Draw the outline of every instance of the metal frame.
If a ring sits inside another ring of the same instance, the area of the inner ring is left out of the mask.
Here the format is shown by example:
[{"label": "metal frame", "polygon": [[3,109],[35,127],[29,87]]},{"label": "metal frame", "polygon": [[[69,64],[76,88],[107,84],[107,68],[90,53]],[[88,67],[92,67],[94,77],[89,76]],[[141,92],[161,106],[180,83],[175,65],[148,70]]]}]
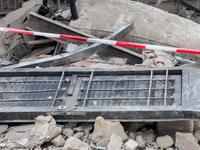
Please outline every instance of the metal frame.
[{"label": "metal frame", "polygon": [[[199,68],[174,68],[165,70],[149,69],[143,69],[138,68],[134,69],[130,68],[120,69],[90,69],[86,68],[82,69],[72,68],[67,69],[59,68],[53,68],[51,69],[24,69],[2,70],[0,72],[0,86],[8,84],[13,86],[8,89],[12,89],[16,84],[16,88],[20,87],[16,83],[22,83],[27,81],[35,84],[34,80],[39,77],[44,77],[54,84],[55,89],[54,92],[55,94],[45,100],[35,98],[33,94],[29,96],[29,99],[23,101],[20,99],[4,102],[0,100],[1,105],[0,110],[1,115],[0,120],[1,123],[12,122],[33,122],[33,118],[39,115],[51,115],[59,122],[65,122],[69,121],[78,122],[82,121],[87,122],[94,121],[97,116],[102,116],[108,120],[125,122],[134,121],[155,121],[194,120],[200,120],[200,113],[199,108],[200,106],[198,90],[200,86],[200,80],[198,72]],[[124,93],[130,92],[140,92],[138,97],[126,98],[127,95],[123,95],[113,98],[103,98],[97,94],[98,92],[103,93],[104,88],[100,88],[99,84],[112,81],[118,83],[117,89],[106,90],[107,94],[114,92],[119,92],[123,90]],[[127,89],[127,82],[133,82],[131,81],[141,82],[144,87],[137,87],[137,89]],[[162,99],[162,103],[151,103],[161,99]],[[129,104],[130,100],[134,102],[137,101],[138,105],[135,103]],[[42,92],[39,88],[34,88],[38,92]],[[142,97],[141,93],[147,95],[147,97]],[[43,80],[42,84],[49,81]],[[41,88],[42,87],[38,85],[39,79],[36,84]],[[95,95],[93,94],[95,90],[97,91]],[[106,103],[102,104],[102,99]],[[1,95],[4,93],[1,89]],[[171,89],[170,85],[174,85]],[[144,98],[146,102],[142,102]],[[51,94],[50,89],[47,89]],[[28,87],[26,89],[28,92]],[[169,103],[171,101],[174,103]]]}]

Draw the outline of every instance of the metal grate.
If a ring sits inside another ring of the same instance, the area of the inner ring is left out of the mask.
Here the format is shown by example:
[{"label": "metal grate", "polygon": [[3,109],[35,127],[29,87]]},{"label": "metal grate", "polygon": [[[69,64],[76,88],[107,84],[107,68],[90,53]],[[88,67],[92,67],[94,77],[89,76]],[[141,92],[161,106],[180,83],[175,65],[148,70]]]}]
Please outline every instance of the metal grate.
[{"label": "metal grate", "polygon": [[[4,70],[0,70],[0,122],[12,122],[33,121],[33,118],[39,115],[52,115],[58,121],[94,121],[95,118],[100,115],[109,120],[129,121],[154,120],[171,119],[200,118],[197,113],[183,109],[185,107],[193,104],[198,97],[197,95],[188,97],[195,87],[196,86],[190,86],[190,78],[194,76],[188,75],[185,71],[183,76],[183,70],[151,70],[107,69],[92,69],[86,68],[82,69],[78,68],[68,69],[53,68],[51,69],[26,69]],[[190,88],[191,92],[189,93],[183,90],[182,85],[185,89]],[[182,89],[185,96],[182,96]],[[194,79],[198,79],[196,75]]]},{"label": "metal grate", "polygon": [[180,92],[181,91],[181,87],[174,83],[177,79],[177,83],[181,83],[181,76],[169,76],[168,70],[165,71],[165,75],[154,75],[154,71],[152,70],[149,75],[132,75],[126,76],[128,75],[120,76],[93,76],[94,73],[91,74],[90,80],[83,79],[81,85],[79,93],[78,100],[79,105],[88,106],[169,106],[173,105],[176,98],[176,104],[179,100],[179,106],[181,101],[181,97],[174,96],[175,89]]},{"label": "metal grate", "polygon": [[[63,81],[64,73],[64,71],[61,76],[31,76],[25,77],[27,76],[13,77],[0,77],[0,107],[18,107],[16,106],[25,107],[49,107],[54,105],[55,101],[62,101],[62,97],[58,96],[61,95],[66,91],[68,86],[70,83],[70,81],[66,80]],[[62,83],[62,88],[61,86]]]}]

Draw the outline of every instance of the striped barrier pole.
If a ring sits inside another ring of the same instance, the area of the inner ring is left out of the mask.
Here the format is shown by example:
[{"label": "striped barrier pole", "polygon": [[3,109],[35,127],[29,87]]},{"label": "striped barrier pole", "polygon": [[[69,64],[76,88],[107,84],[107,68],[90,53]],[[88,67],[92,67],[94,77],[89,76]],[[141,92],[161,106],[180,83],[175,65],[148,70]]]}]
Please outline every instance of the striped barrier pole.
[{"label": "striped barrier pole", "polygon": [[72,35],[54,34],[50,33],[38,32],[22,30],[8,28],[4,28],[0,27],[0,31],[10,32],[17,33],[27,34],[32,35],[41,36],[50,37],[66,39],[78,41],[93,43],[98,43],[110,45],[122,46],[127,47],[131,47],[144,49],[153,50],[159,50],[171,52],[189,53],[194,54],[200,54],[200,50],[193,49],[181,48],[170,47],[154,45],[143,44],[135,43],[126,42],[110,40],[102,39],[89,38],[85,37],[71,36]]}]

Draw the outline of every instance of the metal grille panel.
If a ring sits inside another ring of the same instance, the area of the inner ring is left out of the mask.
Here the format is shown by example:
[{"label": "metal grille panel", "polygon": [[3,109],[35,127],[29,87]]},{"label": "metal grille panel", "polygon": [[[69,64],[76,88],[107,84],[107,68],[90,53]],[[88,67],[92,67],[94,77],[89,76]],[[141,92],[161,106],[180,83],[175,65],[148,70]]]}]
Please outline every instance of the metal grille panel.
[{"label": "metal grille panel", "polygon": [[[85,98],[89,81],[84,79],[83,79],[79,93],[78,102],[79,100],[79,105],[83,105],[83,101],[86,100],[85,106],[170,106],[175,103],[180,105],[181,100],[181,96],[176,95],[177,92],[181,92],[181,87],[176,84],[181,82],[181,75],[173,76],[173,77],[168,75],[168,71],[166,71],[166,75],[153,75],[153,71],[148,75],[132,75],[126,76],[128,75],[122,76],[94,76],[90,83],[90,87],[88,91],[88,96],[89,97]],[[175,90],[176,88],[176,93]],[[175,95],[174,94],[175,91]]]}]

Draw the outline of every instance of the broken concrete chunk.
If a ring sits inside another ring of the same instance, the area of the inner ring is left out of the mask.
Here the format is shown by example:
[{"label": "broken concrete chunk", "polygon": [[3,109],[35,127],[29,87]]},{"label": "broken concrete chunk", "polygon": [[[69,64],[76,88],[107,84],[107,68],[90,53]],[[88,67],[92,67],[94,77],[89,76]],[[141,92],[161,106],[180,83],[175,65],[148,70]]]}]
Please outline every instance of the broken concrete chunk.
[{"label": "broken concrete chunk", "polygon": [[121,150],[121,148],[123,144],[123,139],[119,136],[115,134],[112,134],[110,138],[110,142],[108,143],[107,150]]},{"label": "broken concrete chunk", "polygon": [[[52,139],[60,134],[61,130],[61,128],[57,127],[56,124],[55,120],[50,116],[37,116],[39,117],[35,118],[35,123],[34,127],[30,130],[31,125],[26,125],[24,129],[23,128],[22,126],[19,126],[18,130],[17,127],[11,129],[10,131],[6,133],[5,137],[8,139],[10,139],[10,141],[16,143],[14,144],[9,143],[5,145],[10,148],[26,148],[30,149],[36,146],[41,145],[46,142],[48,142]],[[15,128],[17,129],[15,132]]]},{"label": "broken concrete chunk", "polygon": [[78,127],[76,126],[80,123],[76,122],[67,122],[69,123],[65,123],[64,126],[66,128],[71,128]]},{"label": "broken concrete chunk", "polygon": [[169,136],[175,137],[175,133],[178,132],[193,133],[194,125],[193,121],[173,121],[171,122],[158,122],[157,125],[157,129],[158,135],[162,136],[167,135],[171,135]]},{"label": "broken concrete chunk", "polygon": [[16,126],[15,129],[16,132],[26,132],[31,130],[34,126],[34,124],[30,124],[28,125],[24,125]]},{"label": "broken concrete chunk", "polygon": [[106,148],[107,147],[109,142],[110,142],[110,138],[106,138],[97,143],[97,146],[104,147]]},{"label": "broken concrete chunk", "polygon": [[0,125],[0,134],[4,132],[8,129],[9,126],[7,125],[2,125],[4,124]]},{"label": "broken concrete chunk", "polygon": [[68,129],[63,129],[63,133],[67,138],[68,136],[68,138],[73,136],[74,135],[74,131],[70,128],[66,128]]},{"label": "broken concrete chunk", "polygon": [[170,136],[166,135],[167,136],[158,137],[156,140],[157,145],[162,149],[165,149],[172,146],[173,144],[174,146],[174,141],[173,140]]},{"label": "broken concrete chunk", "polygon": [[125,142],[128,138],[126,134],[122,125],[118,122],[112,122],[104,120],[104,118],[102,117],[97,117],[95,121],[94,128],[93,136],[92,137],[92,141],[95,143],[99,142],[103,139],[105,138],[109,138],[113,133],[121,137],[122,137],[122,138]]},{"label": "broken concrete chunk", "polygon": [[67,45],[66,52],[70,53],[71,52],[75,51],[88,46],[87,44],[78,45],[71,43]]},{"label": "broken concrete chunk", "polygon": [[75,137],[71,137],[69,138],[68,138],[64,146],[63,150],[91,150],[90,146],[87,144],[83,142]]},{"label": "broken concrete chunk", "polygon": [[134,141],[131,139],[132,140],[128,140],[124,145],[125,150],[136,150],[138,146],[138,143]]},{"label": "broken concrete chunk", "polygon": [[92,131],[93,127],[94,127],[94,123],[90,122],[88,123],[82,123],[79,125],[83,128],[84,132],[88,132]]},{"label": "broken concrete chunk", "polygon": [[144,139],[143,139],[141,135],[137,135],[136,137],[136,141],[138,144],[138,148],[142,149],[146,148],[146,144],[145,146],[146,143]]},{"label": "broken concrete chunk", "polygon": [[78,138],[79,139],[80,139],[86,134],[83,132],[78,132],[74,134],[74,137]]},{"label": "broken concrete chunk", "polygon": [[176,139],[175,146],[180,150],[190,150],[188,149],[193,150],[200,150],[200,147],[198,143],[196,138],[190,133],[183,133],[177,132],[176,135]]},{"label": "broken concrete chunk", "polygon": [[65,139],[61,136],[63,135],[60,135],[58,136],[51,141],[51,143],[58,147],[60,147],[64,146],[65,142]]},{"label": "broken concrete chunk", "polygon": [[133,132],[132,131],[129,135],[129,137],[133,140],[135,140],[135,136]]},{"label": "broken concrete chunk", "polygon": [[147,137],[146,140],[148,144],[152,143],[155,139],[155,135],[153,133],[149,133],[148,135],[147,133]]},{"label": "broken concrete chunk", "polygon": [[81,126],[73,128],[74,132],[80,132],[84,131],[82,127]]}]

